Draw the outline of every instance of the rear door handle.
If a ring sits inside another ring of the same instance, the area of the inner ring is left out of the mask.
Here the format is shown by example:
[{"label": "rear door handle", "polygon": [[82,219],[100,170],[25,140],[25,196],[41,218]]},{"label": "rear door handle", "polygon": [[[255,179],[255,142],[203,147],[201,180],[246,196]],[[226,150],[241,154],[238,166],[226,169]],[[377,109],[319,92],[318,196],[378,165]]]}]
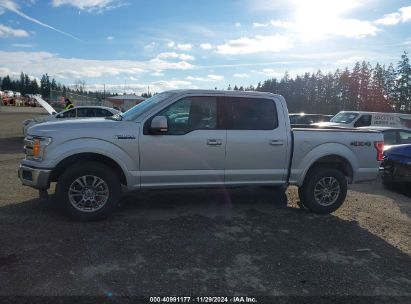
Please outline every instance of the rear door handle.
[{"label": "rear door handle", "polygon": [[218,139],[208,139],[207,141],[207,145],[213,146],[217,146],[222,145],[222,140]]},{"label": "rear door handle", "polygon": [[270,145],[284,145],[285,142],[281,140],[271,140],[270,143]]}]

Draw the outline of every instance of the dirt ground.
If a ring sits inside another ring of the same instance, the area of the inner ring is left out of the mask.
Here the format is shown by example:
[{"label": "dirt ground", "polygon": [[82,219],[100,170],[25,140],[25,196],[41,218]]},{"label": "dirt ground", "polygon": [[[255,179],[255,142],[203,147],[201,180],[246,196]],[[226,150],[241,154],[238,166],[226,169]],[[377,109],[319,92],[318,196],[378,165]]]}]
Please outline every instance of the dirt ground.
[{"label": "dirt ground", "polygon": [[142,295],[146,296],[229,295],[260,296],[264,295],[301,296],[392,296],[388,302],[411,302],[411,191],[394,192],[386,190],[377,182],[351,186],[345,204],[332,215],[320,216],[304,212],[297,205],[298,200],[296,187],[288,189],[285,196],[273,189],[209,190],[150,191],[124,195],[119,210],[108,220],[89,223],[72,222],[62,214],[52,194],[50,201],[39,200],[34,189],[23,187],[17,177],[17,168],[22,155],[21,120],[33,117],[33,113],[0,113],[0,296],[27,295]]}]

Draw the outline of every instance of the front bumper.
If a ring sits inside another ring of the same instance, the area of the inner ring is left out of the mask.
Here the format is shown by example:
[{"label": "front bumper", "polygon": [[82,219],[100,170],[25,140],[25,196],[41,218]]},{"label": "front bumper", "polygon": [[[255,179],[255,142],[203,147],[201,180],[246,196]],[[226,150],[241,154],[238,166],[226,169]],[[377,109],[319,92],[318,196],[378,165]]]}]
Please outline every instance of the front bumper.
[{"label": "front bumper", "polygon": [[18,172],[18,176],[21,181],[24,185],[32,187],[36,189],[43,190],[47,190],[50,186],[50,184],[51,170],[35,168],[22,165],[20,165]]}]

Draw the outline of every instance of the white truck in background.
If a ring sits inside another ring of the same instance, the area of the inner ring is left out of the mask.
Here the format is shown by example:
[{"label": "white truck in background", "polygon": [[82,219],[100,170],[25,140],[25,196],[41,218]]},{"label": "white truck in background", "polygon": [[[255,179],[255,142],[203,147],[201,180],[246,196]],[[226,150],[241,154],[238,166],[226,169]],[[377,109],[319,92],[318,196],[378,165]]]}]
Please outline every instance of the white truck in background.
[{"label": "white truck in background", "polygon": [[127,112],[103,119],[83,119],[68,121],[43,123],[31,127],[25,140],[26,157],[22,162],[18,173],[23,184],[38,189],[43,193],[49,188],[51,182],[57,182],[56,191],[57,199],[69,216],[77,220],[93,220],[106,217],[114,210],[120,197],[122,189],[128,191],[144,189],[264,186],[286,187],[290,185],[298,186],[301,203],[314,213],[330,213],[339,208],[345,199],[347,191],[347,184],[376,179],[383,150],[383,136],[377,132],[345,129],[291,129],[286,103],[283,97],[269,93],[232,91],[179,90],[164,92],[144,101]]},{"label": "white truck in background", "polygon": [[353,111],[341,111],[329,120],[331,121],[315,123],[316,126],[325,127],[344,127],[348,128],[369,127],[387,127],[396,128],[411,129],[411,114],[395,113],[375,112]]}]

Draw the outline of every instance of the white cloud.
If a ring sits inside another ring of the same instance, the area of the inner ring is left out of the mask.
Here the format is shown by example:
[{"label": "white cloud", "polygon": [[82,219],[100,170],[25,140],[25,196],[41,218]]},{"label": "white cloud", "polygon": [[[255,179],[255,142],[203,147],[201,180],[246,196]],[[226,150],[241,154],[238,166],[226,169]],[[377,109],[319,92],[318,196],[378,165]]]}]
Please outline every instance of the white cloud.
[{"label": "white cloud", "polygon": [[81,40],[80,39],[66,32],[60,30],[54,27],[44,23],[37,19],[31,17],[27,15],[21,11],[16,3],[12,0],[0,0],[0,9],[3,9],[8,10],[18,15],[23,18],[39,25],[47,28],[74,39],[79,40]]},{"label": "white cloud", "polygon": [[211,75],[207,75],[207,77],[196,77],[190,76],[186,77],[186,79],[192,81],[207,82],[211,82],[220,81],[224,79],[224,77],[220,75],[215,75],[209,74]]},{"label": "white cloud", "polygon": [[177,44],[176,48],[183,51],[188,51],[192,49],[192,45],[190,44]]},{"label": "white cloud", "polygon": [[260,27],[267,27],[271,24],[269,23],[262,23],[254,22],[253,25],[253,27],[259,28]]},{"label": "white cloud", "polygon": [[154,48],[159,46],[159,44],[155,42],[152,42],[144,46],[145,48],[150,49]]},{"label": "white cloud", "polygon": [[153,72],[151,75],[155,77],[160,77],[164,76],[164,73],[163,73],[159,71],[155,71],[157,72]]},{"label": "white cloud", "polygon": [[213,46],[211,44],[207,43],[202,43],[200,46],[201,48],[205,50],[209,50],[213,48]]},{"label": "white cloud", "polygon": [[88,90],[97,90],[102,91],[104,88],[109,91],[115,93],[121,93],[126,92],[130,94],[135,93],[143,93],[147,92],[148,88],[149,88],[151,92],[160,92],[166,90],[175,89],[190,88],[194,89],[198,87],[193,86],[191,82],[183,80],[171,80],[169,81],[165,80],[156,81],[145,83],[127,83],[126,85],[122,84],[94,84],[86,86]]},{"label": "white cloud", "polygon": [[387,25],[394,25],[403,22],[407,22],[411,20],[411,6],[407,6],[409,7],[403,7],[398,10],[398,12],[387,14],[383,16],[384,17],[375,21],[376,24]]},{"label": "white cloud", "polygon": [[360,61],[364,60],[363,57],[355,56],[351,56],[351,57],[339,59],[336,62],[335,60],[335,65],[345,65],[352,64],[356,62],[360,62]]},{"label": "white cloud", "polygon": [[215,81],[219,81],[224,79],[224,77],[220,75],[208,75],[207,77],[212,80]]},{"label": "white cloud", "polygon": [[176,53],[174,52],[163,52],[165,53],[161,53],[156,57],[160,59],[174,58],[184,60],[192,60],[196,59],[192,56],[187,54]]},{"label": "white cloud", "polygon": [[268,77],[278,78],[282,77],[284,73],[282,73],[276,70],[269,68],[267,68],[257,73],[264,75]]},{"label": "white cloud", "polygon": [[411,19],[411,6],[407,6],[409,7],[404,7],[399,10],[402,16],[402,21],[405,22],[410,21]]},{"label": "white cloud", "polygon": [[22,29],[14,29],[10,27],[8,27],[2,24],[0,24],[0,38],[13,37],[27,37],[29,36],[28,32]]},{"label": "white cloud", "polygon": [[293,26],[293,24],[289,22],[280,20],[270,20],[269,22],[263,23],[254,22],[252,26],[258,28],[271,26],[275,27],[286,28],[292,28]]},{"label": "white cloud", "polygon": [[286,28],[292,28],[293,26],[293,24],[289,22],[280,20],[272,20],[271,19],[270,24],[275,27]]},{"label": "white cloud", "polygon": [[177,44],[173,41],[169,41],[167,44],[167,47],[174,49],[177,49],[183,51],[187,51],[191,50],[193,46],[190,44]]},{"label": "white cloud", "polygon": [[108,36],[105,38],[109,41],[113,40],[115,38],[112,36]]},{"label": "white cloud", "polygon": [[118,0],[52,0],[52,5],[55,7],[59,7],[65,5],[69,5],[74,7],[80,10],[85,11],[92,13],[100,13],[127,5],[128,4]]},{"label": "white cloud", "polygon": [[240,22],[236,22],[235,25],[235,27],[241,27],[242,26]]},{"label": "white cloud", "polygon": [[0,68],[5,68],[14,71],[23,71],[28,74],[38,76],[46,72],[56,77],[63,79],[81,78],[88,77],[93,78],[118,76],[123,74],[136,77],[139,74],[145,73],[160,72],[167,70],[186,70],[193,69],[194,66],[183,60],[175,62],[170,62],[162,58],[156,58],[146,61],[118,60],[93,60],[77,58],[65,58],[59,57],[54,54],[46,52],[12,52],[0,51]]},{"label": "white cloud", "polygon": [[237,74],[232,75],[236,78],[248,78],[249,76],[249,75],[244,73],[241,73]]},{"label": "white cloud", "polygon": [[217,53],[225,55],[240,55],[257,53],[270,52],[277,52],[289,49],[293,47],[292,42],[290,38],[279,34],[271,36],[261,36],[259,35],[253,38],[245,37],[229,41],[224,44],[217,46]]},{"label": "white cloud", "polygon": [[34,46],[31,44],[12,44],[13,47],[22,48],[31,48]]}]

